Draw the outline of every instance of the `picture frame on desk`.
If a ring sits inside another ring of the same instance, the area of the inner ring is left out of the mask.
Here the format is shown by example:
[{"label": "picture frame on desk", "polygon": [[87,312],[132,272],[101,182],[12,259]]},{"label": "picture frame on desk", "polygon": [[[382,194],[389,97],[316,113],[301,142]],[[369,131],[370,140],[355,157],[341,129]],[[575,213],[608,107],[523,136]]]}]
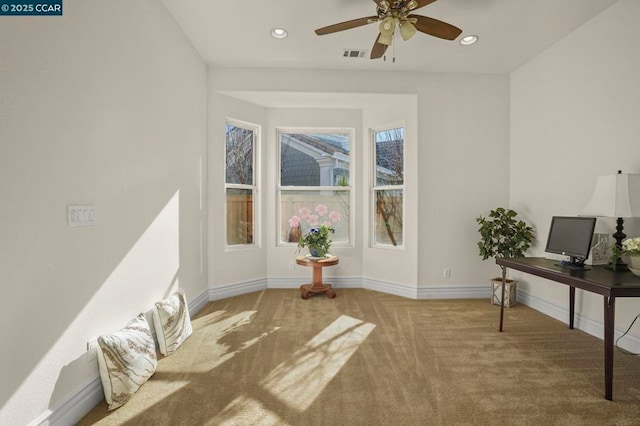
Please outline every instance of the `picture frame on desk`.
[{"label": "picture frame on desk", "polygon": [[606,233],[594,233],[591,246],[591,249],[589,253],[589,257],[585,260],[585,264],[594,266],[599,265],[604,265],[608,264],[612,254],[612,241],[610,241],[610,235]]}]

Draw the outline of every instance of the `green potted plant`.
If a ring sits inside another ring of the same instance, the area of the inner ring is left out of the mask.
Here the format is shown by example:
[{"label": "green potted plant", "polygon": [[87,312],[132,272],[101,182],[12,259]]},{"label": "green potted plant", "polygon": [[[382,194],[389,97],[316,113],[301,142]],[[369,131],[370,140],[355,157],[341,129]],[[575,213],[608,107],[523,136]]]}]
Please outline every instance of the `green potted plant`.
[{"label": "green potted plant", "polygon": [[618,259],[623,256],[628,256],[629,260],[628,269],[635,275],[640,276],[640,237],[636,237],[632,238],[628,238],[622,241],[621,248],[613,244],[612,251],[612,255],[608,265],[610,269],[614,271],[621,270],[625,270],[628,268],[622,268]]},{"label": "green potted plant", "polygon": [[629,263],[630,261],[629,269],[631,269],[634,274],[638,275],[638,271],[640,270],[640,237],[636,237],[634,238],[628,238],[622,242],[622,246],[624,253],[629,256]]},{"label": "green potted plant", "polygon": [[308,247],[311,257],[318,258],[325,257],[329,252],[332,242],[330,238],[330,234],[336,232],[332,226],[322,225],[321,226],[313,227],[303,236],[299,239],[298,244],[299,248]]},{"label": "green potted plant", "polygon": [[[513,210],[499,207],[490,211],[488,217],[479,216],[475,221],[481,226],[478,230],[481,237],[478,243],[479,253],[483,260],[498,257],[522,257],[531,245],[534,237],[534,230],[522,220],[516,220],[517,213]],[[508,286],[507,297],[504,305],[508,307],[515,303],[516,288],[514,280],[506,280]],[[501,305],[502,295],[496,295],[497,288],[501,288],[502,278],[493,278],[492,283],[492,303]],[[504,276],[507,268],[500,265]]]}]

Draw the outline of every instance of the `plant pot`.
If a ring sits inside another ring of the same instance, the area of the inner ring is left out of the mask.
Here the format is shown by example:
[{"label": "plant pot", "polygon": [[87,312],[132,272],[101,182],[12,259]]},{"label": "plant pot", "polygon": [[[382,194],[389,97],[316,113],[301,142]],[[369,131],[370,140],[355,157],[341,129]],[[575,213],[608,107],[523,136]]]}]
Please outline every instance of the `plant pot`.
[{"label": "plant pot", "polygon": [[319,248],[310,246],[308,247],[309,249],[310,255],[313,257],[321,257],[325,256],[326,253],[323,253]]},{"label": "plant pot", "polygon": [[[509,279],[505,280],[505,301],[504,306],[508,308],[516,304],[516,287],[517,281]],[[495,278],[491,280],[491,303],[497,305],[501,305],[502,295],[502,278]]]}]

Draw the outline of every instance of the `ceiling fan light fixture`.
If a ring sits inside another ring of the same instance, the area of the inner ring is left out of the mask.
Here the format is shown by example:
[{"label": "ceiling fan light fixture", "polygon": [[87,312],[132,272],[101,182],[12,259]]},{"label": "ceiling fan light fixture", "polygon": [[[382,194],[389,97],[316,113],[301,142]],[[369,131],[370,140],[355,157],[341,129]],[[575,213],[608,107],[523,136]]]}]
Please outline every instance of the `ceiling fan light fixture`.
[{"label": "ceiling fan light fixture", "polygon": [[395,29],[395,21],[393,17],[387,17],[382,20],[379,26],[380,33],[387,35],[392,35]]},{"label": "ceiling fan light fixture", "polygon": [[287,37],[288,36],[288,32],[285,29],[281,28],[273,28],[271,32],[272,37],[278,39],[283,39]]},{"label": "ceiling fan light fixture", "polygon": [[460,44],[465,46],[474,44],[475,43],[478,41],[479,37],[475,35],[469,35],[460,39]]},{"label": "ceiling fan light fixture", "polygon": [[410,22],[406,21],[399,23],[400,32],[401,36],[405,42],[406,41],[410,39],[410,38],[414,36],[417,31],[417,30],[414,25]]},{"label": "ceiling fan light fixture", "polygon": [[377,41],[381,44],[388,46],[392,45],[393,36],[393,32],[386,34],[381,32]]},{"label": "ceiling fan light fixture", "polygon": [[390,7],[390,3],[386,0],[382,0],[379,4],[379,6],[382,12],[386,13],[389,9]]},{"label": "ceiling fan light fixture", "polygon": [[418,3],[414,0],[410,0],[405,6],[408,10],[412,10],[416,8],[418,5]]}]

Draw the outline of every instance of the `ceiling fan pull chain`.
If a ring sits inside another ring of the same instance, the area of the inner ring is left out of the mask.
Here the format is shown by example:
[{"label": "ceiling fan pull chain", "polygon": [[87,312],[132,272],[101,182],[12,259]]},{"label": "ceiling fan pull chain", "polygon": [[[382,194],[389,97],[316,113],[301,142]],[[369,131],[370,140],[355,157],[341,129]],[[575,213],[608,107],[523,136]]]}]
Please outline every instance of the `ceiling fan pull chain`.
[{"label": "ceiling fan pull chain", "polygon": [[395,52],[396,42],[395,37],[396,39],[396,34],[394,30],[393,39],[394,39],[393,46],[393,57],[392,62],[395,63],[396,61]]}]

